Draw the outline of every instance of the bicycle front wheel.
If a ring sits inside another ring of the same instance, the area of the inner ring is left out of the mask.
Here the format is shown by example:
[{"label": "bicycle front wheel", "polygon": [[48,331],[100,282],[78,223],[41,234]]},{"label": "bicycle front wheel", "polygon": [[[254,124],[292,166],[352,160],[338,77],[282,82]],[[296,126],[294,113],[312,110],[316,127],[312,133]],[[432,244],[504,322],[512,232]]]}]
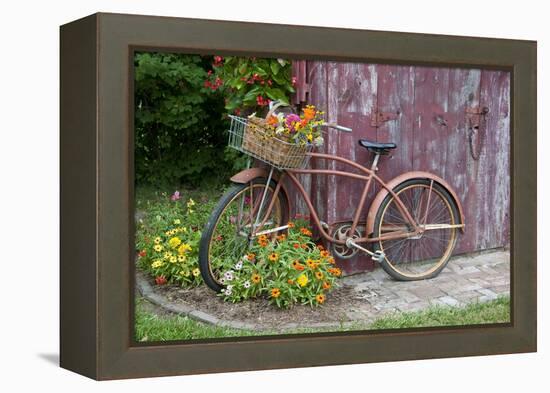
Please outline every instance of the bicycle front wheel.
[{"label": "bicycle front wheel", "polygon": [[[381,263],[385,271],[395,279],[405,281],[420,280],[434,277],[440,273],[446,265],[456,245],[458,234],[458,230],[455,225],[459,222],[458,209],[454,200],[444,188],[435,182],[430,193],[430,181],[426,179],[411,179],[397,186],[394,191],[416,222],[423,224],[425,229],[421,235],[403,238],[382,240],[374,244],[374,250],[383,252],[385,256]],[[374,228],[374,236],[378,237],[396,230],[412,231],[408,222],[400,212],[396,199],[389,193],[382,203],[377,213]]]},{"label": "bicycle front wheel", "polygon": [[[273,199],[276,183],[272,180],[266,189],[266,179],[255,179],[247,184],[236,184],[223,195],[210,217],[203,231],[200,243],[199,256],[199,266],[203,279],[210,288],[218,292],[224,288],[223,277],[224,273],[231,269],[246,253],[254,240],[251,234],[253,228],[258,232],[275,228],[285,225],[288,221],[288,201],[284,192],[280,192],[276,195],[270,215],[265,218],[269,205]],[[262,227],[258,226],[263,222]]]}]

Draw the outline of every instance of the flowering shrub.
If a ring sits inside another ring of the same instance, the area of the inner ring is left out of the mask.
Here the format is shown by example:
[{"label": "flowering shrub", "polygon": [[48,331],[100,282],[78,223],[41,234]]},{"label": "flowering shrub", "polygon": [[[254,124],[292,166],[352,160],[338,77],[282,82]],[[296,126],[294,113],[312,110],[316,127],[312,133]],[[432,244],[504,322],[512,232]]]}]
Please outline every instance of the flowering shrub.
[{"label": "flowering shrub", "polygon": [[192,198],[182,203],[180,193],[176,191],[172,196],[165,196],[167,202],[155,204],[150,204],[147,211],[148,215],[147,220],[141,219],[138,224],[136,244],[138,256],[138,265],[145,271],[155,278],[155,284],[160,285],[172,283],[184,286],[195,286],[203,282],[198,265],[198,249],[201,233],[199,229],[204,221],[203,215],[210,209],[210,205],[204,210]]},{"label": "flowering shrub", "polygon": [[307,304],[314,306],[323,304],[326,300],[328,292],[336,286],[336,280],[341,274],[341,270],[335,266],[334,258],[321,245],[317,246],[311,239],[311,232],[303,222],[289,223],[290,227],[287,234],[278,235],[271,239],[264,235],[258,237],[250,251],[239,260],[231,269],[226,271],[222,280],[225,286],[220,295],[227,301],[237,302],[262,295],[268,296],[271,303],[281,308],[289,307],[296,303]]},{"label": "flowering shrub", "polygon": [[249,110],[253,111],[268,105],[271,100],[278,100],[288,103],[290,94],[294,92],[295,79],[291,77],[291,62],[282,58],[274,59],[250,57],[214,56],[212,67],[213,71],[209,71],[204,86],[212,90],[222,90],[226,98],[225,107],[227,111],[240,115],[242,110]]},{"label": "flowering shrub", "polygon": [[311,105],[307,105],[302,111],[301,116],[293,113],[289,114],[279,113],[275,115],[271,115],[267,120],[268,132],[268,136],[275,136],[279,139],[283,140],[287,142],[301,145],[310,144],[317,146],[321,146],[324,141],[321,135],[321,130],[318,126],[324,123],[322,116],[324,112],[316,110],[315,106]]}]

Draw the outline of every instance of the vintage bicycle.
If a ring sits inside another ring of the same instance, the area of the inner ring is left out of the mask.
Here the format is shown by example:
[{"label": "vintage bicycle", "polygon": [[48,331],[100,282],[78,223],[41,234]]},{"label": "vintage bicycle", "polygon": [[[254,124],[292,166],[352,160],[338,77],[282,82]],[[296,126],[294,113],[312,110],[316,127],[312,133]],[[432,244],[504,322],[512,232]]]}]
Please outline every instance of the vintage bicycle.
[{"label": "vintage bicycle", "polygon": [[[465,226],[462,206],[456,194],[445,180],[429,172],[416,171],[404,173],[387,182],[377,175],[380,158],[397,147],[395,143],[380,143],[364,139],[358,139],[359,145],[374,154],[370,168],[340,156],[314,152],[312,145],[304,146],[289,145],[275,149],[270,142],[250,138],[249,119],[230,115],[229,146],[267,164],[267,166],[248,168],[231,177],[232,187],[222,196],[204,228],[200,242],[199,265],[204,282],[215,291],[223,290],[222,274],[243,256],[258,236],[275,234],[287,230],[292,208],[285,181],[289,180],[303,198],[309,211],[312,223],[320,236],[328,243],[332,254],[345,261],[359,253],[367,254],[395,279],[408,281],[433,278],[444,269],[455,248],[459,234]],[[346,220],[330,223],[322,220],[297,175],[303,174],[345,177],[365,184],[353,216]],[[347,170],[325,167],[329,169],[310,168],[311,159],[344,164]],[[361,216],[370,189],[376,182],[380,189],[370,206],[366,217]],[[352,132],[352,129],[335,124],[323,123],[322,127],[328,127],[344,132]],[[268,115],[272,114],[278,105],[274,105]]]}]

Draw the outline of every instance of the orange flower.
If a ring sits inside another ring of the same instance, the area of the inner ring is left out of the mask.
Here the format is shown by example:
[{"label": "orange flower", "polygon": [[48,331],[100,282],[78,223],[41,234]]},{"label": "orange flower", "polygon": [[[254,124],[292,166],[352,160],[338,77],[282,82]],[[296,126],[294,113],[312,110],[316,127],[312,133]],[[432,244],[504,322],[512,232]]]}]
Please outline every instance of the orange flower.
[{"label": "orange flower", "polygon": [[304,243],[305,244],[301,244],[301,248],[303,249],[307,249],[308,247],[308,245]]},{"label": "orange flower", "polygon": [[325,295],[321,293],[321,294],[316,295],[316,301],[320,304],[324,303],[324,302],[326,298],[326,296]]},{"label": "orange flower", "polygon": [[284,234],[277,236],[277,240],[280,241],[284,241],[286,239],[286,235]]},{"label": "orange flower", "polygon": [[330,256],[330,254],[327,250],[323,250],[322,252],[321,250],[321,257],[326,258]]},{"label": "orange flower", "polygon": [[315,117],[316,111],[314,107],[310,106],[309,106],[304,109],[303,108],[304,118],[306,120],[311,120]]},{"label": "orange flower", "polygon": [[311,236],[312,234],[312,232],[306,228],[302,227],[300,230],[300,232],[306,236]]},{"label": "orange flower", "polygon": [[253,262],[255,258],[255,254],[253,253],[247,253],[247,259],[252,262],[252,260]]},{"label": "orange flower", "polygon": [[263,240],[259,239],[258,242],[261,247],[265,247],[270,243],[267,240]]},{"label": "orange flower", "polygon": [[299,243],[295,243],[294,242],[293,247],[296,249],[300,248],[300,244]]},{"label": "orange flower", "polygon": [[316,273],[315,271],[315,277],[319,280],[321,280],[324,276],[322,272],[321,271],[317,271]]},{"label": "orange flower", "polygon": [[323,245],[319,244],[318,243],[317,248],[320,250],[324,250],[324,249]]},{"label": "orange flower", "polygon": [[288,279],[287,282],[289,285],[293,285],[294,284],[294,280],[290,279]]},{"label": "orange flower", "polygon": [[273,115],[272,114],[268,120],[267,119],[267,124],[271,126],[277,126],[279,122],[277,117]]},{"label": "orange flower", "polygon": [[334,275],[335,276],[340,276],[342,273],[340,269],[338,268],[332,268],[328,270],[330,274]]},{"label": "orange flower", "polygon": [[281,292],[279,288],[273,288],[271,291],[271,297],[276,298],[280,296]]},{"label": "orange flower", "polygon": [[268,258],[271,262],[275,262],[279,259],[279,255],[276,253],[271,253],[268,257]]},{"label": "orange flower", "polygon": [[289,228],[294,228],[295,226],[296,225],[292,222],[288,222],[288,224],[287,224]]},{"label": "orange flower", "polygon": [[255,284],[256,284],[260,283],[261,279],[261,276],[259,274],[255,273],[251,276],[251,281]]},{"label": "orange flower", "polygon": [[292,262],[292,264],[293,268],[299,271],[303,271],[305,267],[297,260],[296,260]]},{"label": "orange flower", "polygon": [[328,258],[328,262],[331,264],[335,264],[336,263],[334,257],[333,258],[332,256]]},{"label": "orange flower", "polygon": [[329,282],[325,281],[322,286],[323,286],[323,289],[327,290],[331,288],[331,284]]}]

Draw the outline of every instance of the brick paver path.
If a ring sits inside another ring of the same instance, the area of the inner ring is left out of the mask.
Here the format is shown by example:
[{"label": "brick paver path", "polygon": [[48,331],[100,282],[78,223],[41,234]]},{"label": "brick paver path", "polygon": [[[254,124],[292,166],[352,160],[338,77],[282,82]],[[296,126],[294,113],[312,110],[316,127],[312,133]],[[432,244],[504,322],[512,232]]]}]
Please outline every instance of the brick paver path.
[{"label": "brick paver path", "polygon": [[374,316],[393,311],[413,311],[420,310],[435,304],[456,306],[460,306],[477,301],[481,302],[494,299],[500,295],[509,294],[510,272],[509,252],[502,250],[486,252],[471,256],[460,256],[452,258],[444,270],[434,279],[409,282],[401,282],[393,280],[381,269],[377,269],[373,272],[350,276],[343,279],[344,284],[352,287],[358,299],[363,299],[367,302],[356,303],[355,308],[347,313],[351,318],[369,320]]}]

